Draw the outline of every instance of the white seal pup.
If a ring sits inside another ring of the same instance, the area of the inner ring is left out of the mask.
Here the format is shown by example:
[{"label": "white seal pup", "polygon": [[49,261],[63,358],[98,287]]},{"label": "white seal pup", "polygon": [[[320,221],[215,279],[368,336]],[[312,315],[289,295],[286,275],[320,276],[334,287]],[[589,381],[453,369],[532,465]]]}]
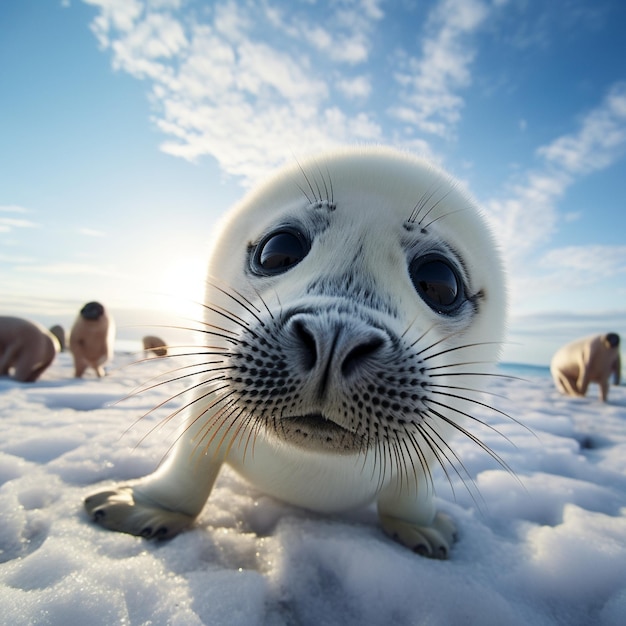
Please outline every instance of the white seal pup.
[{"label": "white seal pup", "polygon": [[60,346],[56,337],[39,324],[18,317],[0,316],[0,376],[10,376],[15,380],[21,382],[35,382],[50,365],[60,350]]},{"label": "white seal pup", "polygon": [[600,390],[600,397],[603,402],[607,401],[611,376],[617,386],[620,382],[621,375],[620,344],[620,336],[614,332],[582,338],[569,343],[559,349],[552,358],[551,365],[551,372],[555,385],[560,392],[566,395],[582,397],[586,395],[590,383],[598,383]]},{"label": "white seal pup", "polygon": [[94,368],[97,376],[102,378],[105,374],[104,365],[112,356],[115,333],[115,325],[113,319],[106,311],[102,304],[94,301],[86,304],[82,307],[70,331],[69,347],[74,359],[75,371],[75,376],[81,378],[88,367]]},{"label": "white seal pup", "polygon": [[483,446],[462,424],[470,417],[484,379],[483,362],[496,360],[504,328],[505,291],[500,259],[489,231],[476,206],[448,176],[420,159],[391,149],[371,147],[340,150],[288,168],[245,198],[223,221],[213,238],[205,303],[206,374],[187,407],[186,429],[163,464],[151,475],[89,496],[84,505],[94,520],[107,528],[148,537],[171,537],[192,523],[204,506],[224,461],[263,491],[285,501],[319,512],[340,512],[377,502],[381,525],[387,533],[420,554],[446,559],[455,533],[451,519],[435,510],[431,470],[434,466],[459,463],[450,440],[459,431]]}]

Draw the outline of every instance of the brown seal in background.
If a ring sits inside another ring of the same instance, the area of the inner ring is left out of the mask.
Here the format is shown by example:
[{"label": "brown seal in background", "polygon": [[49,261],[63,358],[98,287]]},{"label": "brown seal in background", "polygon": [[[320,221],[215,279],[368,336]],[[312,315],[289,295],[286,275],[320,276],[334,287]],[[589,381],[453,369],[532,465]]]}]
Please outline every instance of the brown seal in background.
[{"label": "brown seal in background", "polygon": [[551,362],[551,372],[557,389],[563,394],[573,396],[585,396],[590,383],[597,383],[600,387],[600,396],[603,402],[607,401],[611,374],[614,378],[614,384],[619,384],[621,375],[621,364],[619,348],[620,338],[617,333],[609,333],[579,339],[565,345],[556,352]]},{"label": "brown seal in background", "polygon": [[15,317],[1,316],[0,321],[0,376],[10,376],[14,379],[21,382],[35,382],[52,362],[60,348],[59,342],[54,335],[38,324],[21,318]]},{"label": "brown seal in background", "polygon": [[105,376],[104,365],[112,356],[115,328],[112,317],[107,314],[103,305],[98,302],[89,302],[83,306],[71,330],[69,342],[69,346],[74,358],[75,370],[75,377],[81,377],[89,366],[94,369],[98,377]]}]

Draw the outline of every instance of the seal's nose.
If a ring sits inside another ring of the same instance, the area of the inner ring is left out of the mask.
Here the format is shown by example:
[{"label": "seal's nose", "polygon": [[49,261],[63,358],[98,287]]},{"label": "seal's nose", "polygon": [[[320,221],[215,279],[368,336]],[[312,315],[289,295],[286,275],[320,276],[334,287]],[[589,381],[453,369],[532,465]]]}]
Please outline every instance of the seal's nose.
[{"label": "seal's nose", "polygon": [[348,379],[355,375],[364,368],[373,368],[376,364],[381,350],[390,340],[385,332],[361,320],[351,318],[343,319],[339,316],[303,313],[292,316],[288,324],[287,331],[290,336],[290,345],[297,362],[302,369],[309,377],[317,378],[321,394],[333,380]]}]

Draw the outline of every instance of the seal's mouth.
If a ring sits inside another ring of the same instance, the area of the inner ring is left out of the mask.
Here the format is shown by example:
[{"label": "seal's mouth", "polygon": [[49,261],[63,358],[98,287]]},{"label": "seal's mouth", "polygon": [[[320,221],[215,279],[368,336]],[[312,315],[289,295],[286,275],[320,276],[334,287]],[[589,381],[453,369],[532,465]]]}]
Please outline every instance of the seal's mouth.
[{"label": "seal's mouth", "polygon": [[275,431],[279,437],[295,444],[310,448],[352,450],[357,444],[358,437],[352,432],[321,413],[310,413],[310,414],[291,416],[282,416],[276,425]]},{"label": "seal's mouth", "polygon": [[311,413],[306,415],[296,416],[284,416],[280,419],[283,424],[296,431],[300,431],[304,434],[307,433],[313,433],[320,434],[324,432],[349,433],[349,431],[336,423],[336,422],[320,413]]}]

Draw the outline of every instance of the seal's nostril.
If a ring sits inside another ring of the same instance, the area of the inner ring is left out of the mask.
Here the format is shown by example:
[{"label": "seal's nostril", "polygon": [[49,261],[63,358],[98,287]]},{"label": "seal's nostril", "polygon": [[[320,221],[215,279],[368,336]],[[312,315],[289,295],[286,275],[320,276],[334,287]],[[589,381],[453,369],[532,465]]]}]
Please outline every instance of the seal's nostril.
[{"label": "seal's nostril", "polygon": [[310,371],[314,368],[318,358],[318,352],[315,338],[312,332],[308,330],[304,322],[300,320],[296,320],[293,325],[293,330],[294,334],[301,344],[302,349],[300,353],[303,361],[303,365],[305,369]]},{"label": "seal's nostril", "polygon": [[341,365],[341,371],[344,377],[348,376],[365,360],[376,352],[380,348],[381,348],[384,342],[381,337],[373,337],[368,340],[362,342],[351,349],[344,359]]}]

